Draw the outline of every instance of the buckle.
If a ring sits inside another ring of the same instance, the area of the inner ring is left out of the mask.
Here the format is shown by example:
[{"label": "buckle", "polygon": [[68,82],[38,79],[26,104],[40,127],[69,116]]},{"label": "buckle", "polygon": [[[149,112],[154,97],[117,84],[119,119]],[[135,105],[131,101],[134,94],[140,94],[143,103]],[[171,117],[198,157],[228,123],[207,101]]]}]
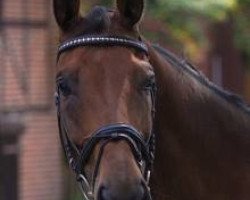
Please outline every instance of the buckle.
[{"label": "buckle", "polygon": [[93,200],[93,193],[91,189],[90,185],[86,178],[83,174],[78,174],[76,178],[77,182],[79,183],[79,187],[84,197],[84,199],[89,200]]}]

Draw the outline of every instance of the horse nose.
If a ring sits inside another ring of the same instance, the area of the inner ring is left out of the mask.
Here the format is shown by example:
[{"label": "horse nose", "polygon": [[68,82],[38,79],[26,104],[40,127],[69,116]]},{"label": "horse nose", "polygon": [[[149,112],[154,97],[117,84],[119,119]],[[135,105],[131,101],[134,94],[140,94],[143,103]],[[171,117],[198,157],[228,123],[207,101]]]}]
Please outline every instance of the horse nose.
[{"label": "horse nose", "polygon": [[143,184],[137,184],[132,186],[130,185],[129,189],[123,186],[119,188],[118,187],[117,185],[113,187],[102,186],[99,188],[98,197],[97,199],[100,200],[149,200],[146,198],[146,194],[145,187],[144,188]]}]

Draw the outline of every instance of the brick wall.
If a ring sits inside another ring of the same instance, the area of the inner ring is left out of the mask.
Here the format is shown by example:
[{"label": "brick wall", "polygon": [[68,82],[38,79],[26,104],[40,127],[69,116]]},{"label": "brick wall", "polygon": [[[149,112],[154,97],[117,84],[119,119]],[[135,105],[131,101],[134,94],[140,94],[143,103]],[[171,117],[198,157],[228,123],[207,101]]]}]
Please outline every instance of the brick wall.
[{"label": "brick wall", "polygon": [[54,32],[51,27],[51,1],[43,0],[1,0],[2,12],[0,20],[0,66],[1,70],[0,77],[0,112],[21,112],[25,126],[25,132],[21,137],[20,141],[19,174],[19,200],[62,200],[62,187],[63,185],[61,157],[61,148],[59,144],[56,116],[53,104],[53,69],[55,61],[54,56],[55,46],[51,44],[55,43],[53,36]]},{"label": "brick wall", "polygon": [[61,150],[58,146],[58,135],[56,134],[57,126],[56,128],[55,112],[46,112],[42,113],[32,112],[25,116],[26,128],[26,132],[23,136],[21,141],[20,170],[20,200],[61,200],[62,172],[61,160],[59,155],[61,154]]}]

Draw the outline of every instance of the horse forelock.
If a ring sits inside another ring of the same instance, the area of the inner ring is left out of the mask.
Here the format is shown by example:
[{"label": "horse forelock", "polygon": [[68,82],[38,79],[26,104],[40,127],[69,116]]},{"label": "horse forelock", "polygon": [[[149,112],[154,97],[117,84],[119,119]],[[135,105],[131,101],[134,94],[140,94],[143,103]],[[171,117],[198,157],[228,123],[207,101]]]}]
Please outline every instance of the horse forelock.
[{"label": "horse forelock", "polygon": [[89,28],[92,32],[94,30],[100,32],[104,29],[110,25],[110,20],[107,14],[107,13],[111,11],[112,10],[108,10],[106,7],[100,6],[96,6],[91,10],[85,18],[87,20]]},{"label": "horse forelock", "polygon": [[90,10],[84,17],[79,17],[79,18],[68,31],[62,31],[60,35],[60,41],[61,43],[72,38],[82,36],[91,36],[95,35],[108,36],[124,36],[124,35],[131,38],[138,39],[140,34],[139,33],[138,24],[140,23],[133,25],[135,26],[128,26],[123,22],[124,20],[122,15],[119,11],[115,9],[111,9],[103,6],[96,6]]},{"label": "horse forelock", "polygon": [[102,6],[95,6],[87,15],[78,19],[69,30],[65,32],[61,32],[60,38],[60,42],[62,42],[71,38],[74,37],[85,35],[93,35],[102,33],[106,31],[110,25],[110,17],[109,13],[114,12]]}]

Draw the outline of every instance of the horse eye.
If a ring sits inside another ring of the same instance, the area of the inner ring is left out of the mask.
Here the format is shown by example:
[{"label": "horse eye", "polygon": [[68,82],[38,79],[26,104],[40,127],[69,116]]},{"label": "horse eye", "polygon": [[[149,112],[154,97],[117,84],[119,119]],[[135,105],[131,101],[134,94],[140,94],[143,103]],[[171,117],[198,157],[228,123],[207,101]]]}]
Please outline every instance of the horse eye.
[{"label": "horse eye", "polygon": [[62,78],[58,79],[57,82],[58,88],[61,94],[66,97],[67,95],[68,97],[71,93],[71,89],[69,85],[68,81]]}]

